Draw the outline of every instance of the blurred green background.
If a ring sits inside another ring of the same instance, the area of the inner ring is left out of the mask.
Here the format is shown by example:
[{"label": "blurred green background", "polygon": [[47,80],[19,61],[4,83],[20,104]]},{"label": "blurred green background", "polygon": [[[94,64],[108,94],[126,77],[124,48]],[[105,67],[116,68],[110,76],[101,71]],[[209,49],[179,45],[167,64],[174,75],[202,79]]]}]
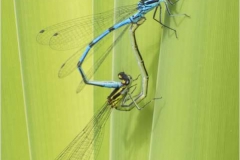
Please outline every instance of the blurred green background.
[{"label": "blurred green background", "polygon": [[[187,13],[192,18],[178,17],[170,18],[167,14],[163,15],[165,24],[177,30],[179,39],[176,39],[172,31],[161,27],[156,21],[152,20],[153,11],[146,16],[147,20],[137,31],[137,38],[139,47],[149,74],[149,82],[148,97],[139,105],[143,105],[155,97],[162,97],[161,101],[157,100],[141,111],[134,109],[130,112],[121,112],[114,110],[110,119],[105,128],[105,137],[97,159],[104,160],[108,159],[119,160],[237,160],[239,155],[239,124],[238,61],[239,41],[238,18],[239,1],[200,1],[180,0],[176,6],[170,6],[173,13]],[[1,83],[2,88],[1,97],[1,160],[50,160],[55,158],[61,151],[89,121],[95,110],[102,106],[111,90],[102,88],[86,86],[82,92],[77,95],[75,91],[81,79],[77,71],[63,79],[59,79],[57,75],[61,65],[76,50],[62,51],[57,51],[36,42],[36,35],[43,28],[63,21],[109,10],[123,5],[136,4],[138,1],[128,0],[103,2],[74,0],[68,1],[39,0],[31,1],[27,0],[17,1],[2,0],[2,40],[1,69],[2,74]],[[129,32],[127,32],[102,65],[94,78],[104,80],[117,79],[117,73],[123,71],[135,77],[140,74],[136,61],[132,52]]]}]

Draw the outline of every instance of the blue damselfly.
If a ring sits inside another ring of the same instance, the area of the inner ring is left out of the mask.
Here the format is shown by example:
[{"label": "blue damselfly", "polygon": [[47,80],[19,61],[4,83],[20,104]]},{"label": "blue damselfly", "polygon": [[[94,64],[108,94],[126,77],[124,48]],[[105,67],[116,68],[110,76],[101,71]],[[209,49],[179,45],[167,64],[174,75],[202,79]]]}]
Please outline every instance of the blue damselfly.
[{"label": "blue damselfly", "polygon": [[[89,158],[97,156],[98,152],[100,148],[103,137],[104,131],[104,126],[106,122],[109,117],[111,112],[114,108],[121,111],[130,111],[135,107],[140,110],[147,106],[152,101],[160,98],[155,98],[140,107],[139,105],[140,101],[144,99],[147,93],[148,79],[148,74],[141,56],[136,43],[135,32],[138,27],[143,23],[145,19],[138,22],[138,24],[134,24],[131,26],[131,30],[133,41],[133,45],[135,56],[137,60],[141,73],[136,79],[132,79],[132,77],[123,72],[118,73],[118,77],[121,81],[121,86],[114,89],[107,98],[107,100],[97,113],[93,117],[87,125],[72,141],[59,155],[56,159],[59,160],[67,160],[71,159],[88,160]],[[141,74],[142,79],[141,90],[138,94],[133,96],[137,84],[132,83],[137,80]]]},{"label": "blue damselfly", "polygon": [[[65,50],[75,48],[80,48],[77,52],[66,61],[61,67],[59,73],[59,77],[64,77],[71,73],[74,69],[75,70],[77,67],[83,79],[77,90],[78,93],[83,87],[83,83],[87,84],[92,85],[110,88],[117,88],[121,86],[121,82],[109,81],[93,81],[89,80],[94,73],[105,59],[108,54],[124,33],[126,31],[130,24],[136,24],[143,19],[145,19],[144,15],[154,9],[153,19],[163,26],[173,31],[177,38],[177,34],[176,30],[162,23],[161,18],[161,3],[163,3],[166,7],[167,12],[169,16],[189,16],[185,14],[172,14],[169,9],[168,4],[175,4],[169,0],[140,0],[137,5],[132,5],[120,7],[113,10],[91,16],[83,17],[71,20],[48,27],[40,31],[37,36],[37,40],[40,44],[47,45],[54,49],[59,50]],[[98,61],[94,63],[94,67],[90,69],[86,74],[84,71],[82,65],[85,59],[94,46],[98,47],[101,42],[114,30],[120,30],[122,27],[123,29],[120,34],[108,48]],[[91,35],[92,31],[92,27],[88,26],[95,26],[98,34],[92,41]],[[156,15],[158,8],[160,9],[160,20],[157,20]],[[88,44],[85,42],[90,42]]]}]

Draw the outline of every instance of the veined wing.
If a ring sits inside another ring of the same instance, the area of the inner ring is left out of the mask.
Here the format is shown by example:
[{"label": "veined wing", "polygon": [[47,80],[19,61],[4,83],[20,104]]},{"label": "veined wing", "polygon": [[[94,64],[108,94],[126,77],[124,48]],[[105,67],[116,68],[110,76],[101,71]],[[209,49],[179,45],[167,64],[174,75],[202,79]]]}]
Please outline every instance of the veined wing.
[{"label": "veined wing", "polygon": [[[59,77],[62,78],[68,75],[73,71],[77,69],[77,64],[81,55],[82,55],[83,49],[85,49],[86,48],[81,48],[68,59],[67,60],[61,67],[58,74]],[[118,36],[108,48],[105,52],[103,52],[100,58],[95,62],[93,66],[87,73],[88,78],[91,78],[92,76],[97,70],[101,64],[106,58],[109,54],[113,48],[119,41],[126,31],[128,27],[127,25],[121,32],[119,36]],[[91,51],[89,51],[89,54],[87,58],[90,56],[93,51],[94,48],[94,52],[97,53],[99,48],[103,45],[100,44],[104,44],[105,39],[112,36],[107,35],[109,36],[106,37],[102,40],[97,43]],[[81,87],[77,89],[77,93],[78,92],[84,88],[82,87]]]},{"label": "veined wing", "polygon": [[104,126],[106,122],[110,115],[112,108],[106,102],[99,111],[98,111],[87,125],[73,140],[59,155],[56,159],[57,160],[89,160],[90,157],[92,157],[96,156],[100,148],[104,133]]},{"label": "veined wing", "polygon": [[49,45],[52,48],[58,50],[64,50],[76,48],[82,48],[82,46],[88,43],[92,40],[93,26],[94,28],[94,33],[98,34],[102,32],[113,25],[114,17],[117,22],[122,20],[128,17],[132,14],[137,11],[137,5],[135,4],[136,5],[131,5],[127,6],[119,7],[115,9],[105,12],[89,16],[82,17],[64,22],[48,27],[40,31],[38,35],[37,36],[37,41],[41,44],[45,45]]}]

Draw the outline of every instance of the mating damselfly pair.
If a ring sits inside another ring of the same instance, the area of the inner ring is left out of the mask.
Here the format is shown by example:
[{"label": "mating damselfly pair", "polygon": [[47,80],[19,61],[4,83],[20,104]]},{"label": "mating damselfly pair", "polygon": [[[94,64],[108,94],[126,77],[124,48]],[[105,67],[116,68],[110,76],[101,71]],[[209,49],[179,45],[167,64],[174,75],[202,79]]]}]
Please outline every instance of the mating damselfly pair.
[{"label": "mating damselfly pair", "polygon": [[[78,88],[77,92],[81,91],[84,83],[91,85],[110,88],[115,88],[108,97],[106,102],[96,115],[95,115],[82,132],[77,135],[74,139],[56,159],[88,159],[93,156],[93,151],[97,153],[102,137],[103,127],[110,114],[112,108],[125,111],[128,111],[135,107],[141,109],[138,104],[142,100],[146,97],[148,88],[148,74],[136,42],[135,30],[146,20],[144,16],[149,12],[154,9],[153,19],[163,26],[173,31],[177,38],[177,34],[176,30],[162,23],[161,18],[161,2],[165,5],[167,12],[169,16],[188,16],[185,14],[172,14],[168,6],[169,4],[173,5],[176,3],[169,0],[141,0],[138,4],[120,7],[110,11],[90,16],[71,20],[51,26],[40,31],[37,37],[37,41],[41,44],[48,45],[52,48],[58,50],[65,50],[75,48],[81,48],[61,66],[59,73],[59,77],[64,77],[66,76],[76,69],[78,69],[83,79],[83,81]],[[118,77],[122,82],[112,81],[103,81],[89,80],[106,58],[116,43],[118,42],[129,27],[132,34],[133,48],[141,73],[142,82],[141,86],[141,90],[139,94],[132,96],[135,90],[135,85],[131,85],[134,80],[130,76],[123,72],[119,73]],[[100,43],[104,41],[112,31],[120,30],[122,29],[118,37],[116,37],[112,44],[103,52],[99,59],[95,62],[93,67],[86,73],[82,67],[84,60],[93,49],[97,49]],[[88,29],[93,25],[99,30],[99,33],[92,41],[91,36],[92,29]],[[155,17],[158,9],[160,9],[159,20]],[[148,103],[142,106],[145,107]],[[115,22],[113,24],[113,17]]]}]

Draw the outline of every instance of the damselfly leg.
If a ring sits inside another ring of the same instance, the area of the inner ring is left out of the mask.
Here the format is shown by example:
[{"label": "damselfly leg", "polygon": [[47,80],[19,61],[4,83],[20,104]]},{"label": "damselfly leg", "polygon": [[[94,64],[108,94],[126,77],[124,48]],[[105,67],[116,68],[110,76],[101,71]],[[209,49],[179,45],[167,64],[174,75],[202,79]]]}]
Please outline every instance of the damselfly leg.
[{"label": "damselfly leg", "polygon": [[[162,25],[162,26],[167,28],[173,31],[174,31],[176,38],[178,38],[177,33],[178,32],[174,29],[162,23],[162,8],[160,3],[159,6],[155,8],[153,16],[153,19]],[[172,17],[177,16],[182,16],[191,17],[186,14],[173,14],[171,13],[167,3],[166,1],[164,1],[168,15]],[[156,14],[159,7],[160,8],[159,17],[159,21],[156,17]],[[171,4],[173,5],[174,4],[178,2],[179,1],[177,1],[173,3],[169,0],[168,2]]]},{"label": "damselfly leg", "polygon": [[[112,91],[108,97],[106,102],[103,106],[90,121],[83,131],[78,134],[73,140],[60,154],[56,159],[59,160],[67,160],[72,159],[87,160],[91,158],[96,157],[100,149],[101,144],[103,137],[104,131],[104,127],[108,118],[109,118],[111,112],[113,108],[122,111],[130,111],[135,107],[140,110],[152,102],[150,101],[141,107],[137,104],[146,97],[147,92],[148,76],[147,71],[145,67],[144,62],[138,48],[136,40],[135,33],[136,29],[146,20],[142,19],[139,23],[133,24],[130,30],[133,40],[133,46],[135,55],[138,62],[139,70],[140,68],[141,73],[138,77],[134,79],[129,75],[128,75],[123,72],[118,73],[118,77],[121,81],[121,86],[116,88]],[[133,97],[132,95],[136,88],[136,84],[131,85],[135,80],[136,82],[141,75],[142,81],[142,91],[138,95]]]},{"label": "damselfly leg", "polygon": [[[88,160],[91,158],[96,158],[97,155],[100,149],[100,148],[104,133],[104,127],[110,115],[113,108],[119,109],[122,110],[123,111],[125,109],[124,102],[125,99],[131,91],[132,85],[133,80],[131,76],[124,73],[125,72],[119,72],[118,77],[121,81],[122,85],[118,88],[116,88],[111,92],[106,101],[102,107],[93,117],[87,125],[72,141],[58,156],[55,160]],[[133,105],[131,109],[137,106]],[[120,109],[121,107],[124,109]]]},{"label": "damselfly leg", "polygon": [[[144,23],[146,19],[145,18],[141,18],[137,23],[133,23],[130,28],[130,30],[132,41],[132,47],[134,51],[134,54],[138,64],[141,74],[140,74],[142,79],[141,82],[141,91],[136,95],[132,95],[136,88],[136,85],[132,85],[131,87],[134,87],[132,91],[127,93],[127,95],[123,100],[121,105],[115,108],[122,111],[129,111],[133,109],[135,107],[139,110],[143,109],[145,107],[155,100],[160,99],[162,98],[154,98],[145,104],[141,106],[139,106],[139,103],[147,96],[148,86],[148,79],[149,79],[147,70],[145,66],[144,61],[141,54],[137,44],[136,33],[136,31],[140,25],[141,26]],[[133,80],[133,82],[137,80],[139,76],[137,78]]]},{"label": "damselfly leg", "polygon": [[[127,29],[130,25],[139,23],[143,18],[144,20],[146,14],[155,8],[153,19],[155,20],[163,26],[175,32],[177,38],[177,34],[176,30],[169,27],[163,24],[161,18],[161,7],[160,3],[164,3],[167,11],[170,16],[178,16],[183,15],[188,16],[185,14],[171,14],[168,4],[174,4],[178,1],[174,2],[170,0],[140,0],[137,5],[132,5],[120,7],[110,11],[94,15],[94,17],[88,16],[71,20],[48,27],[40,31],[37,37],[37,41],[41,44],[48,45],[52,48],[58,50],[65,50],[75,48],[81,48],[62,65],[59,72],[59,77],[65,77],[77,68],[79,72],[83,79],[83,82],[90,85],[105,87],[110,88],[115,88],[119,87],[120,83],[111,81],[91,81],[91,76],[95,73],[97,69],[105,59],[107,54],[114,46],[115,42],[111,45],[107,51],[103,53],[103,57],[95,65],[98,67],[94,67],[89,72],[85,72],[82,65],[85,59],[97,44],[99,45],[110,33],[119,29],[125,26]],[[160,20],[156,20],[156,13],[159,6],[160,8]],[[97,36],[94,35],[95,38],[92,38],[92,34],[93,26],[97,31]],[[83,87],[83,83],[81,83],[77,90],[78,93]],[[116,42],[120,40],[120,36],[116,38]],[[145,91],[143,91],[143,95],[140,96],[144,96]],[[146,79],[147,75],[144,76]]]},{"label": "damselfly leg", "polygon": [[168,1],[171,5],[175,5],[179,0],[177,0],[173,2],[169,0]]}]

